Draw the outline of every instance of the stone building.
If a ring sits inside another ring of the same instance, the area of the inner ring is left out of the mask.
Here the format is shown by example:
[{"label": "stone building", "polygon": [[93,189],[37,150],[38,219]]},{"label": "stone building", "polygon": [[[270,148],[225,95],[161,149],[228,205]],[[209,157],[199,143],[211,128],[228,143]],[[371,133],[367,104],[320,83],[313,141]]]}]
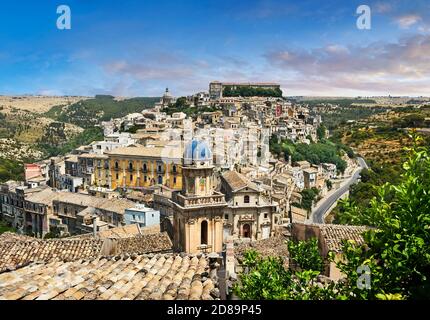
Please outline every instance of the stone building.
[{"label": "stone building", "polygon": [[270,237],[273,233],[274,226],[279,218],[276,209],[277,205],[264,196],[262,189],[239,173],[235,171],[227,171],[221,177],[221,190],[225,195],[228,206],[224,211],[224,240],[226,241],[229,236],[236,238],[248,238],[254,240],[265,239]]},{"label": "stone building", "polygon": [[164,185],[174,189],[180,189],[182,186],[181,165],[181,149],[180,145],[168,146],[160,147],[147,147],[139,146],[119,148],[106,153],[109,157],[110,179],[110,189],[123,188],[132,188],[136,189],[143,188],[147,188],[156,185]]},{"label": "stone building", "polygon": [[174,244],[176,250],[191,253],[206,252],[221,252],[223,249],[223,211],[226,206],[224,195],[215,190],[214,167],[212,161],[212,153],[208,145],[205,141],[199,141],[194,139],[187,144],[185,148],[183,160],[182,171],[183,183],[181,192],[172,193],[173,214]]},{"label": "stone building", "polygon": [[25,218],[25,229],[27,234],[32,234],[37,237],[44,237],[50,230],[50,220],[53,216],[53,206],[52,204],[54,199],[57,198],[58,192],[54,191],[50,188],[48,188],[42,191],[34,193],[26,197],[24,202]]}]

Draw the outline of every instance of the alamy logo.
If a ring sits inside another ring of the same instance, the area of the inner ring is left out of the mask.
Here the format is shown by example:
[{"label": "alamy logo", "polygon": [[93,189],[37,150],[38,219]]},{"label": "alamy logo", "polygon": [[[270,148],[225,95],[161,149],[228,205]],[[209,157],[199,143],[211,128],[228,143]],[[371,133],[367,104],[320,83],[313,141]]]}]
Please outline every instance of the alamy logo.
[{"label": "alamy logo", "polygon": [[359,276],[357,280],[357,287],[362,290],[364,289],[369,290],[371,289],[371,272],[369,266],[365,265],[364,265],[357,267],[357,272],[359,275]]},{"label": "alamy logo", "polygon": [[58,17],[56,25],[59,30],[70,30],[71,28],[71,10],[69,6],[65,5],[61,5],[57,7],[57,14],[61,15]]},{"label": "alamy logo", "polygon": [[356,21],[356,25],[359,30],[370,30],[371,28],[371,10],[369,6],[367,5],[361,5],[357,8],[356,13],[360,15]]}]

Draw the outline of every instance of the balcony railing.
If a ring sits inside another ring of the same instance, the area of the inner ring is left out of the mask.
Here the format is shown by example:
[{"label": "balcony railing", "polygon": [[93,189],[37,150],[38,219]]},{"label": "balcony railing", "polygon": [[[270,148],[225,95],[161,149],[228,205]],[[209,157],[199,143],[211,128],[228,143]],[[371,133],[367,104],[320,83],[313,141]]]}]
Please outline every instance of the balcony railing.
[{"label": "balcony railing", "polygon": [[173,200],[177,203],[183,207],[194,207],[203,206],[220,205],[225,203],[224,195],[217,195],[219,194],[209,196],[205,196],[185,197],[178,193],[174,194],[173,195]]}]

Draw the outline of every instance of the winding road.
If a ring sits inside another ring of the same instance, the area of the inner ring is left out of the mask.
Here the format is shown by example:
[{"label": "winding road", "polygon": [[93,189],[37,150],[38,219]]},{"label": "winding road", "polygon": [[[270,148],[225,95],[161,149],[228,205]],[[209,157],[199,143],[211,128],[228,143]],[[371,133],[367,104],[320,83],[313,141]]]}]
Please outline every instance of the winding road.
[{"label": "winding road", "polygon": [[349,179],[346,183],[344,182],[341,187],[332,194],[326,198],[322,199],[311,215],[311,222],[316,223],[320,223],[320,224],[324,223],[324,218],[329,210],[335,202],[339,200],[342,196],[344,194],[349,190],[350,186],[354,184],[359,180],[361,171],[368,168],[367,164],[362,157],[357,158],[360,166]]}]

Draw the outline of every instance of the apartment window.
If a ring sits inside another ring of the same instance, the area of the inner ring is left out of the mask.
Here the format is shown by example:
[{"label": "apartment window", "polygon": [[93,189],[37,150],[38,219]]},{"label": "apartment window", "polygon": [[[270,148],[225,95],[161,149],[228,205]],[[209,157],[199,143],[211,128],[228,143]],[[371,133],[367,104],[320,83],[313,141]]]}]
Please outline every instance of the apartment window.
[{"label": "apartment window", "polygon": [[244,198],[244,203],[250,203],[250,197],[247,195],[245,195]]}]

